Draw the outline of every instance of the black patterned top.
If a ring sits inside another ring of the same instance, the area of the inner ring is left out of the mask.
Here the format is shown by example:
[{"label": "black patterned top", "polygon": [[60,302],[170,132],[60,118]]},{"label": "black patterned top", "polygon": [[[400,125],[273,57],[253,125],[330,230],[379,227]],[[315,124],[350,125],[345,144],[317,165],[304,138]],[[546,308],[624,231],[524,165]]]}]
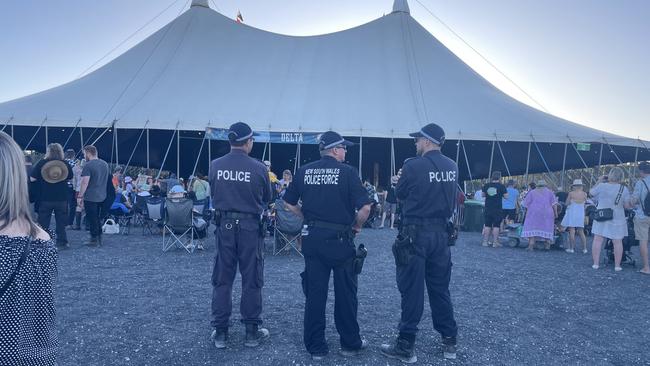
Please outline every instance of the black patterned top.
[{"label": "black patterned top", "polygon": [[[0,298],[0,365],[56,365],[57,338],[54,299],[57,273],[57,252],[53,239],[46,241],[37,239],[32,241],[30,250],[23,264],[5,293]],[[28,237],[11,237],[0,235],[0,288],[6,283],[16,268],[28,242]]]}]

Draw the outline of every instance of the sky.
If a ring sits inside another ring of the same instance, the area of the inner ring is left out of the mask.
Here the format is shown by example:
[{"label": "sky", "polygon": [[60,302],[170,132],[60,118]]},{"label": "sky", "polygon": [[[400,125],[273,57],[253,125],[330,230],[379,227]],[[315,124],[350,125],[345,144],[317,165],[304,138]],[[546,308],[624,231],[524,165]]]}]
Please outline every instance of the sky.
[{"label": "sky", "polygon": [[[516,99],[563,118],[595,128],[626,136],[650,140],[650,46],[650,1],[644,0],[491,0],[409,0],[411,15],[464,61],[489,81]],[[188,9],[190,0],[126,0],[94,1],[0,0],[0,18],[4,27],[0,39],[0,103],[53,87],[78,78],[91,66],[96,69],[135,45]],[[366,23],[392,11],[393,0],[210,0],[211,7],[232,18],[240,11],[246,24],[269,31],[291,35],[311,35],[335,32]],[[526,92],[521,92],[513,82]]]}]

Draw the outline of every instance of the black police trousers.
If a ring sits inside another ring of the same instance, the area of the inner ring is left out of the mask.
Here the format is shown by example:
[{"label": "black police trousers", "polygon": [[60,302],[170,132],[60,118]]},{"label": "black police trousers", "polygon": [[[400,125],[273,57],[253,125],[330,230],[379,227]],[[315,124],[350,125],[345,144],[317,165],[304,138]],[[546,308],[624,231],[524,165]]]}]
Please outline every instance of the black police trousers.
[{"label": "black police trousers", "polygon": [[434,328],[444,337],[455,337],[457,333],[457,326],[454,319],[453,308],[450,296],[449,287],[452,266],[450,250],[448,246],[448,234],[443,231],[433,231],[424,227],[415,234],[414,243],[415,255],[410,257],[408,264],[397,266],[396,271],[397,283],[401,296],[401,319],[399,325],[399,331],[401,335],[415,336],[418,330],[418,325],[422,317],[424,306],[424,289],[425,283],[428,294]]},{"label": "black police trousers", "polygon": [[259,228],[258,221],[251,219],[222,219],[220,225],[216,231],[217,252],[212,277],[213,292],[212,299],[212,328],[223,329],[229,328],[232,309],[232,286],[239,266],[242,280],[242,289],[240,306],[241,322],[245,324],[262,324],[262,289],[264,281],[263,240]]},{"label": "black police trousers", "polygon": [[301,274],[306,298],[304,320],[304,341],[307,351],[313,354],[328,354],[328,346],[325,339],[326,318],[325,312],[329,287],[330,273],[333,272],[335,301],[334,308],[334,318],[337,330],[340,336],[340,343],[343,348],[351,350],[359,349],[361,345],[357,315],[358,302],[357,297],[357,276],[354,270],[354,258],[356,254],[352,240],[348,238],[341,238],[338,232],[328,229],[309,227],[309,235],[303,237],[303,243],[302,248],[305,261],[305,271]]}]

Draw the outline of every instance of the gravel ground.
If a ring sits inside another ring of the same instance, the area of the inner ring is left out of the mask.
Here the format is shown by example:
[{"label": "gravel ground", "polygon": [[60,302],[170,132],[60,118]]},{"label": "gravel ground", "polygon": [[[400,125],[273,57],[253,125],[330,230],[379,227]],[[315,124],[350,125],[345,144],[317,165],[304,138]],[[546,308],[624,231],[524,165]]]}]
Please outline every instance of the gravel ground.
[{"label": "gravel ground", "polygon": [[[312,362],[302,343],[302,322],[304,301],[298,279],[304,263],[297,255],[266,256],[263,318],[273,337],[257,349],[244,349],[243,344],[243,327],[238,321],[240,283],[238,277],[234,289],[234,325],[231,329],[230,347],[226,350],[216,350],[209,341],[211,288],[210,279],[215,251],[214,240],[210,236],[206,250],[190,255],[183,251],[161,252],[160,236],[143,237],[137,229],[128,236],[107,236],[103,248],[90,248],[80,245],[86,233],[70,232],[72,248],[60,251],[57,302],[60,344],[59,363],[65,365],[395,365],[401,363],[384,358],[378,351],[379,344],[393,341],[399,316],[399,294],[395,285],[394,264],[390,248],[395,232],[388,230],[367,230],[358,238],[370,249],[359,287],[359,319],[363,336],[370,342],[370,349],[354,360],[338,356],[339,343],[333,320],[333,292],[328,303],[327,336],[331,352],[326,361]],[[416,347],[419,364],[478,365],[526,364],[565,365],[650,365],[650,280],[629,267],[617,274],[611,266],[597,271],[590,268],[590,255],[568,254],[558,251],[529,253],[522,249],[481,247],[476,233],[463,233],[453,252],[454,267],[451,288],[459,330],[458,361],[443,361],[427,303]]]}]

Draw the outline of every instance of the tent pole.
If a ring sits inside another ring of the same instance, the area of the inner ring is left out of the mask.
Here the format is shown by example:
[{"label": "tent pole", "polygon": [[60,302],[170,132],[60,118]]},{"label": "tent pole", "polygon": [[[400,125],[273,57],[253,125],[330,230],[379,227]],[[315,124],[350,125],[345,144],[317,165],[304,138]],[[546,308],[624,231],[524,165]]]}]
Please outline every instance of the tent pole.
[{"label": "tent pole", "polygon": [[460,138],[457,142],[456,158],[455,161],[458,166],[459,159],[460,149]]},{"label": "tent pole", "polygon": [[299,156],[299,146],[297,145],[296,153],[295,157],[294,166],[293,174],[295,175],[297,170],[297,163]]},{"label": "tent pole", "polygon": [[[116,126],[115,126],[113,131],[114,133],[115,152],[116,162],[116,166],[119,166],[119,153],[118,134],[118,130]],[[123,174],[126,174],[126,170],[125,171],[124,169]]]},{"label": "tent pole", "polygon": [[150,167],[150,153],[149,148],[150,144],[149,133],[150,131],[147,127],[146,132],[146,166],[149,171]]},{"label": "tent pole", "polygon": [[49,130],[48,126],[45,126],[45,142],[46,150],[49,143]]},{"label": "tent pole", "polygon": [[83,127],[81,127],[80,130],[80,152],[85,147],[84,144],[83,131]]},{"label": "tent pole", "polygon": [[[581,161],[586,170],[590,168],[588,166],[580,154],[572,140],[569,138],[571,145]],[[590,185],[593,181],[593,170],[592,168],[592,172],[589,182],[590,180]]]},{"label": "tent pole", "polygon": [[496,142],[496,143],[499,150],[501,156],[504,162],[504,163],[508,176],[512,176],[511,171],[510,173],[509,167],[506,160],[505,156],[500,145],[499,141]]},{"label": "tent pole", "polygon": [[361,134],[360,137],[360,143],[359,162],[359,175],[360,179],[364,179],[362,177],[362,160],[363,154],[362,156],[363,150],[363,138]]},{"label": "tent pole", "polygon": [[14,118],[12,115],[6,122],[3,126],[1,130],[0,131],[4,131],[7,126],[11,123]]},{"label": "tent pole", "polygon": [[565,182],[566,162],[566,159],[567,155],[568,145],[565,143],[563,159],[562,168],[560,187],[564,188]]},{"label": "tent pole", "polygon": [[176,174],[177,178],[180,178],[180,132],[177,127],[176,137],[177,147],[177,159]]},{"label": "tent pole", "polygon": [[46,116],[39,127],[38,128],[34,134],[25,147],[24,150],[28,150],[29,147],[40,130],[46,122],[47,120],[47,116]]},{"label": "tent pole", "polygon": [[465,141],[461,140],[460,141],[462,145],[464,155],[468,171],[470,177],[470,181],[472,181],[472,189],[474,188],[473,185],[473,178],[470,165],[465,146],[464,147],[464,142]]},{"label": "tent pole", "polygon": [[395,153],[394,144],[394,140],[395,139],[391,138],[391,177],[395,175],[396,169]]},{"label": "tent pole", "polygon": [[125,174],[128,168],[137,148],[138,147],[142,137],[149,122],[148,120],[145,124],[144,128],[141,132],[138,138],[131,154],[125,166],[124,170]]},{"label": "tent pole", "polygon": [[527,186],[529,182],[528,180],[529,172],[530,161],[530,157],[532,142],[529,142],[527,156],[526,168],[525,173],[525,182]]},{"label": "tent pole", "polygon": [[298,157],[297,161],[298,167],[299,169],[301,165],[301,145],[299,142],[298,147]]},{"label": "tent pole", "polygon": [[11,137],[14,138],[14,126],[15,125],[11,124]]},{"label": "tent pole", "polygon": [[[160,167],[157,175],[155,179],[158,180],[164,167],[164,165],[168,156],[168,154],[174,141],[174,138],[177,131],[177,129],[176,129],[175,129],[170,140],[169,144],[167,149]],[[176,127],[177,128],[178,128],[178,122]]]},{"label": "tent pole", "polygon": [[637,145],[635,148],[635,155],[634,162],[635,162],[632,166],[632,171],[630,175],[630,179],[631,179],[636,176],[636,170],[638,166],[638,158],[639,148]]},{"label": "tent pole", "polygon": [[558,184],[556,178],[552,173],[538,145],[535,140],[535,145],[536,149],[540,156],[548,173],[548,176],[552,178],[553,180],[553,184],[557,187]]},{"label": "tent pole", "polygon": [[201,144],[197,159],[193,168],[191,175],[194,176],[196,172],[197,167],[199,163],[201,155],[206,140],[206,136],[204,133],[204,137]]},{"label": "tent pole", "polygon": [[272,157],[271,153],[272,151],[272,144],[273,143],[269,142],[269,161],[273,162],[272,161],[271,159]]},{"label": "tent pole", "polygon": [[208,167],[210,166],[212,159],[212,155],[211,150],[212,140],[209,140],[208,143]]},{"label": "tent pole", "polygon": [[491,180],[493,164],[493,159],[495,147],[495,142],[493,139],[491,149],[490,163],[489,168],[489,172],[488,176]]},{"label": "tent pole", "polygon": [[602,159],[604,144],[601,143],[600,150],[598,166],[598,176],[603,175],[601,174],[602,164]]},{"label": "tent pole", "polygon": [[266,154],[268,143],[265,143],[264,146],[263,154],[262,159],[264,162],[266,155]]},{"label": "tent pole", "polygon": [[76,130],[78,126],[81,121],[81,118],[79,118],[75,125],[70,134],[66,140],[63,146],[64,151],[73,135],[75,130]]}]

